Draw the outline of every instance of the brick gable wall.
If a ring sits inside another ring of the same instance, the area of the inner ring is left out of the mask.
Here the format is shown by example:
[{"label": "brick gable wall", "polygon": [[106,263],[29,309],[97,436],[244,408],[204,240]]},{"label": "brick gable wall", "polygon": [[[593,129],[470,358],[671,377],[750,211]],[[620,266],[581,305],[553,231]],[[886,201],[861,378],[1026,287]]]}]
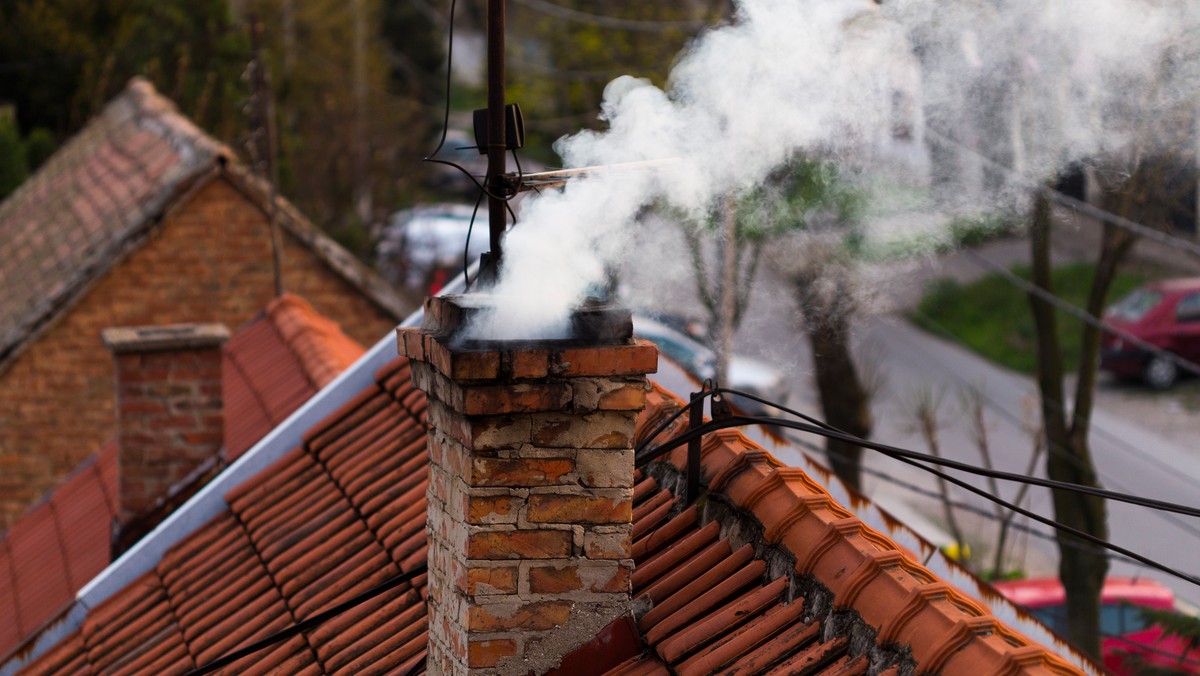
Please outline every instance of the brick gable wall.
[{"label": "brick gable wall", "polygon": [[[107,274],[0,375],[0,530],[4,530],[37,499],[115,433],[112,358],[99,339],[102,329],[117,326],[220,321],[235,331],[268,305],[274,294],[269,230],[265,214],[227,180],[218,177],[204,186],[173,213],[148,241]],[[317,311],[340,324],[348,335],[370,346],[397,323],[288,234],[284,233],[284,288],[307,299]]]}]

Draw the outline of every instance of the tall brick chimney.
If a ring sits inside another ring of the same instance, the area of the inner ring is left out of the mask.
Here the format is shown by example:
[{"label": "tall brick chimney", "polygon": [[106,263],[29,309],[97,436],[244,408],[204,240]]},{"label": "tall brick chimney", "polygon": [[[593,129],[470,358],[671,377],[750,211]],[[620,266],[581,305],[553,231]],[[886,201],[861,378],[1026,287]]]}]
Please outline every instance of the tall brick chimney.
[{"label": "tall brick chimney", "polygon": [[129,540],[131,529],[144,532],[154,525],[144,522],[180,485],[216,460],[223,441],[223,412],[221,372],[222,346],[229,337],[229,330],[221,324],[185,324],[177,325],[104,329],[102,341],[114,355],[118,450],[119,514],[124,540]]},{"label": "tall brick chimney", "polygon": [[631,554],[634,422],[649,390],[645,374],[656,370],[657,350],[651,343],[633,340],[629,311],[604,306],[581,309],[573,318],[574,334],[570,339],[521,343],[462,340],[457,331],[487,305],[487,298],[473,295],[427,299],[423,327],[399,329],[399,351],[412,360],[413,383],[428,394],[430,480],[428,492],[429,582],[429,670],[436,674],[541,674],[558,665],[563,656],[595,637],[606,625],[631,612]]}]

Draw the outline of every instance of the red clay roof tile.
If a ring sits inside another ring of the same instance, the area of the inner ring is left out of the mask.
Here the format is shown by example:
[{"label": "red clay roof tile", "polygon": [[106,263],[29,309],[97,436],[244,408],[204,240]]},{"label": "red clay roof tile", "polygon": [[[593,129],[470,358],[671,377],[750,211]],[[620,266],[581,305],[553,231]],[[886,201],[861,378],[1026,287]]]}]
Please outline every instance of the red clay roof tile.
[{"label": "red clay roof tile", "polygon": [[99,453],[86,460],[40,504],[35,506],[4,535],[0,549],[0,607],[12,609],[0,615],[0,656],[7,654],[69,607],[75,592],[110,562],[110,526],[115,514],[110,496],[115,493],[116,443],[108,442]]},{"label": "red clay roof tile", "polygon": [[343,333],[339,325],[316,312],[307,301],[293,294],[286,294],[274,300],[268,307],[267,313],[279,334],[299,360],[309,379],[317,389],[321,389],[362,356],[364,351],[363,347]]},{"label": "red clay roof tile", "polygon": [[[1049,673],[1068,668],[1063,661],[1001,625],[970,600],[945,585],[890,540],[866,527],[805,474],[784,467],[740,434],[713,435],[704,445],[704,473],[710,489],[706,506],[686,508],[653,477],[637,473],[634,593],[652,604],[638,624],[652,650],[615,667],[611,674],[720,673],[783,673],[860,674],[868,668],[885,672],[909,657],[879,647],[893,641],[910,646],[918,669],[941,667],[959,673],[1022,668]],[[185,660],[181,645],[208,658],[284,622],[309,616],[425,560],[424,497],[427,475],[423,428],[412,416],[425,405],[404,380],[408,370],[399,359],[377,373],[377,382],[308,431],[304,443],[225,497],[230,510],[167,552],[154,575],[124,590],[92,614],[82,629],[92,666],[100,664],[95,646],[130,648],[138,639],[159,650],[164,664]],[[299,673],[356,673],[366,670],[407,670],[420,662],[426,649],[425,575],[356,608],[262,657],[278,668]],[[819,608],[847,607],[881,633],[870,655],[852,654],[844,634],[829,633],[822,616],[806,616],[809,591],[825,599]],[[639,422],[639,435],[679,403],[656,389]],[[767,534],[756,543],[734,547],[722,530],[723,518],[750,519],[729,532]],[[115,614],[109,607],[142,616],[133,628],[104,634],[99,627]],[[724,503],[742,516],[715,518]],[[46,654],[33,668],[70,651]],[[233,588],[216,588],[225,578]]]},{"label": "red clay roof tile", "polygon": [[[110,563],[111,528],[116,512],[117,476],[117,445],[111,440],[80,466],[4,536],[4,567],[0,580],[0,607],[11,607],[13,612],[0,614],[0,658],[29,638],[32,633],[68,608],[76,592]],[[226,448],[229,460],[234,460],[317,391],[314,382],[329,379],[362,353],[362,348],[339,331],[335,325],[315,314],[307,303],[294,296],[286,296],[273,303],[274,315],[290,323],[291,342],[283,338],[267,314],[245,326],[227,345],[224,357],[224,394],[226,410]],[[308,353],[307,364],[296,355],[290,343],[299,343]],[[305,368],[321,369],[321,373],[310,377]],[[8,558],[15,537],[16,557]]]}]

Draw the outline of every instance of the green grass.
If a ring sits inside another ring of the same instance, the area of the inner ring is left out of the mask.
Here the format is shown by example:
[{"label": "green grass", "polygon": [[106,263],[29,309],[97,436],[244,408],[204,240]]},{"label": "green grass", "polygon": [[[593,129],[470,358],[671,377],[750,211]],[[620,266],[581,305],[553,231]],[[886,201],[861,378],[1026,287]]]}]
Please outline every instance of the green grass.
[{"label": "green grass", "polygon": [[[1035,373],[1036,365],[1034,326],[1027,294],[997,273],[964,285],[944,278],[931,285],[910,317],[915,324],[936,335],[955,339],[991,361],[1022,373]],[[1085,306],[1094,268],[1091,263],[1062,265],[1053,271],[1054,292],[1071,305]],[[1073,370],[1079,361],[1081,320],[1059,310],[1057,324],[1067,369]],[[1113,283],[1108,299],[1115,301],[1146,281],[1143,276],[1122,272]],[[1029,279],[1029,266],[1019,265],[1011,270],[1024,279]]]}]

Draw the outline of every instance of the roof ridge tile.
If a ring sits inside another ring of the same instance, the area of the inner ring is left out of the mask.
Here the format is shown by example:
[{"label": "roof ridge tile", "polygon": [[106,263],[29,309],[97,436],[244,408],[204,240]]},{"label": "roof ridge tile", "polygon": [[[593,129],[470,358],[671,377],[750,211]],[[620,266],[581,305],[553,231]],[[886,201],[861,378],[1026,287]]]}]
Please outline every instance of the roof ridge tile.
[{"label": "roof ridge tile", "polygon": [[287,293],[276,298],[267,306],[267,314],[284,341],[297,357],[309,379],[317,389],[321,389],[357,360],[366,351],[358,343],[345,334],[337,323],[318,313],[308,301],[294,294]]}]

